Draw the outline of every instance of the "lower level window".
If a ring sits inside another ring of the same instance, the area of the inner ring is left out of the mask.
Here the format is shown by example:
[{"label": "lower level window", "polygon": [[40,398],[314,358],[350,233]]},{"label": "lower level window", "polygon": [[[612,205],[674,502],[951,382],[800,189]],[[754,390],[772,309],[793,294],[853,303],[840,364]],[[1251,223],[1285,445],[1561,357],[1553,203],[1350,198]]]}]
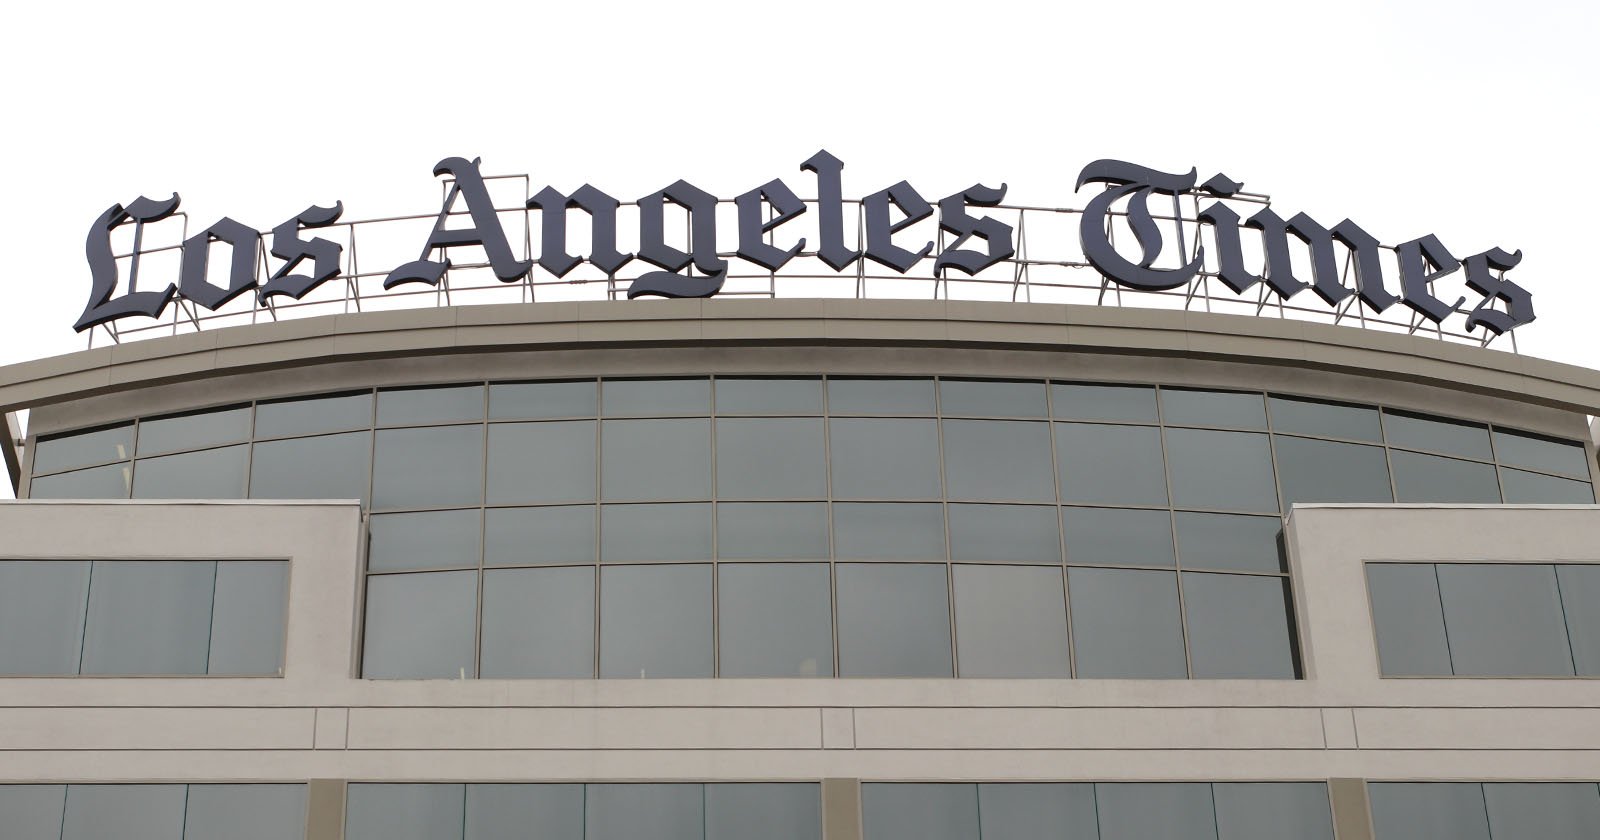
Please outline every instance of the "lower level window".
[{"label": "lower level window", "polygon": [[1375,840],[1592,840],[1600,831],[1600,789],[1594,782],[1570,783],[1545,782],[1541,783],[1368,783]]},{"label": "lower level window", "polygon": [[64,840],[302,840],[306,830],[306,787],[300,784],[74,784],[70,785],[0,785],[0,838],[60,838]]}]

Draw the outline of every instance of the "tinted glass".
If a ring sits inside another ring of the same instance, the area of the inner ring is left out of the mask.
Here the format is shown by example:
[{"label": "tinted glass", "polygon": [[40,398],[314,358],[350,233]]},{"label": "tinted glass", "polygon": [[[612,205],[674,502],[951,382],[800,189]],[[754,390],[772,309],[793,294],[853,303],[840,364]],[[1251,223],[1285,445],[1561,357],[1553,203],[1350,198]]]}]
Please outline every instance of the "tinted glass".
[{"label": "tinted glass", "polygon": [[1541,676],[1574,674],[1553,565],[1441,564],[1436,568],[1454,674],[1476,676]]},{"label": "tinted glass", "polygon": [[1497,504],[1501,501],[1495,469],[1492,465],[1408,452],[1391,450],[1390,457],[1397,502],[1477,503]]},{"label": "tinted glass", "polygon": [[280,673],[283,665],[288,575],[288,564],[283,561],[227,561],[217,563],[211,627],[208,673],[231,675],[274,675]]},{"label": "tinted glass", "polygon": [[1055,477],[1050,462],[1050,429],[1047,423],[1009,421],[947,420],[942,423],[946,480],[949,497],[953,499],[1043,501],[1055,501]]},{"label": "tinted glass", "polygon": [[363,675],[368,678],[457,679],[476,676],[474,661],[474,625],[476,614],[478,575],[475,571],[368,576]]},{"label": "tinted glass", "polygon": [[480,385],[387,390],[378,391],[376,419],[379,426],[417,425],[481,420],[484,416],[484,388]]},{"label": "tinted glass", "polygon": [[198,784],[189,786],[183,840],[302,840],[306,830],[306,787],[302,785],[280,784]]},{"label": "tinted glass", "polygon": [[953,504],[948,506],[951,557],[956,560],[1059,563],[1061,558],[1059,527],[1055,507],[1008,505]]},{"label": "tinted glass", "polygon": [[929,419],[833,419],[829,421],[833,493],[836,498],[922,499],[941,497],[938,429],[936,421]]},{"label": "tinted glass", "polygon": [[1584,448],[1581,443],[1553,439],[1496,429],[1493,433],[1494,451],[1500,463],[1523,467],[1541,471],[1558,473],[1587,480],[1590,476]]},{"label": "tinted glass", "polygon": [[60,837],[64,840],[168,840],[183,837],[186,786],[179,784],[76,784],[68,786]]},{"label": "tinted glass", "polygon": [[945,416],[1010,417],[1046,417],[1048,413],[1044,383],[1039,381],[977,380],[946,379],[940,381],[940,411]]},{"label": "tinted glass", "polygon": [[137,454],[141,457],[180,450],[197,449],[247,440],[250,436],[251,424],[251,408],[245,406],[230,409],[141,421],[139,428]]},{"label": "tinted glass", "polygon": [[1383,438],[1379,413],[1376,408],[1276,396],[1268,396],[1273,432],[1342,438],[1382,443]]},{"label": "tinted glass", "polygon": [[1547,783],[1485,783],[1483,787],[1491,833],[1498,840],[1513,838],[1536,838],[1540,840],[1592,840],[1600,827],[1600,793],[1594,783]]},{"label": "tinted glass", "polygon": [[605,416],[641,416],[708,415],[711,407],[711,390],[709,378],[684,378],[680,379],[605,379],[602,384],[603,412]]},{"label": "tinted glass", "polygon": [[1093,840],[1098,839],[1098,831],[1093,784],[1031,784],[1011,783],[1007,784],[979,784],[981,835],[984,840]]},{"label": "tinted glass", "polygon": [[1173,504],[1177,506],[1244,511],[1277,511],[1278,505],[1273,480],[1271,453],[1266,435],[1189,429],[1167,429],[1165,435]]},{"label": "tinted glass", "polygon": [[1169,425],[1211,426],[1256,429],[1265,429],[1266,415],[1262,394],[1247,392],[1224,392],[1163,388],[1160,393],[1163,423]]},{"label": "tinted glass", "polygon": [[94,561],[91,574],[82,666],[83,674],[193,675],[206,673],[216,563],[177,561]]},{"label": "tinted glass", "polygon": [[821,817],[820,786],[815,784],[706,784],[704,790],[705,824],[705,840],[821,840]]},{"label": "tinted glass", "polygon": [[1375,840],[1490,840],[1481,785],[1473,783],[1369,783],[1367,787],[1371,806]]},{"label": "tinted glass", "polygon": [[485,678],[592,678],[594,674],[594,646],[595,570],[591,567],[487,570],[484,578],[481,641],[481,676]]},{"label": "tinted glass", "polygon": [[1385,453],[1383,447],[1358,445],[1275,435],[1277,467],[1285,506],[1300,502],[1316,503],[1373,502],[1387,503],[1393,501]]},{"label": "tinted glass", "polygon": [[707,564],[688,565],[626,566],[601,569],[600,676],[607,678],[645,678],[712,677],[714,669],[711,566]]},{"label": "tinted glass", "polygon": [[498,383],[489,385],[489,419],[528,419],[574,417],[595,417],[598,411],[598,386],[594,380],[515,383]]},{"label": "tinted glass", "polygon": [[1374,624],[1382,673],[1393,676],[1434,676],[1451,674],[1450,651],[1447,643],[1436,575],[1432,564],[1369,563],[1366,567]]},{"label": "tinted glass", "polygon": [[594,421],[503,423],[490,425],[488,435],[487,503],[492,504],[571,501],[591,501],[595,499],[596,463],[596,425]]},{"label": "tinted glass", "polygon": [[[90,561],[18,561],[0,561],[0,674],[15,675],[74,674],[78,672],[90,575]],[[7,789],[0,785],[0,795]]]},{"label": "tinted glass", "polygon": [[34,474],[58,471],[91,464],[131,459],[133,447],[133,425],[127,424],[115,427],[37,440],[32,467]]},{"label": "tinted glass", "polygon": [[958,666],[960,676],[981,678],[1070,677],[1062,569],[1049,567],[955,565],[953,571]]},{"label": "tinted glass", "polygon": [[36,499],[71,498],[95,499],[102,498],[128,498],[131,483],[132,469],[130,464],[113,464],[104,466],[31,479],[28,497]]},{"label": "tinted glass", "polygon": [[1328,791],[1326,783],[1219,783],[1212,785],[1218,833],[1223,840],[1334,840]]},{"label": "tinted glass", "polygon": [[1067,562],[1073,564],[1167,566],[1174,565],[1171,516],[1166,510],[1142,510],[1099,508],[1064,508],[1063,515]]},{"label": "tinted glass", "polygon": [[1246,516],[1185,512],[1178,512],[1174,515],[1180,564],[1186,568],[1273,572],[1283,571],[1285,563],[1278,543],[1283,521],[1276,517]]},{"label": "tinted glass", "polygon": [[370,517],[368,569],[378,571],[476,566],[479,560],[481,515],[479,510],[461,510],[380,515]]},{"label": "tinted glass", "polygon": [[1187,676],[1175,573],[1158,571],[1082,568],[1068,569],[1068,579],[1077,676],[1083,678],[1183,678]]},{"label": "tinted glass", "polygon": [[351,395],[259,403],[256,410],[254,435],[258,438],[286,437],[367,428],[373,423],[373,396],[370,392]]},{"label": "tinted glass", "polygon": [[1600,564],[1568,564],[1556,566],[1569,640],[1577,674],[1585,676],[1600,676]]},{"label": "tinted glass", "polygon": [[720,557],[726,559],[825,559],[829,557],[828,511],[826,503],[718,503],[717,508],[717,550]]},{"label": "tinted glass", "polygon": [[833,646],[829,567],[825,564],[723,564],[718,567],[720,674],[725,677],[824,677],[833,675]]},{"label": "tinted glass", "polygon": [[979,837],[979,804],[976,784],[952,784],[866,783],[861,785],[863,840],[974,840]]},{"label": "tinted glass", "polygon": [[7,840],[34,840],[39,837],[48,840],[60,837],[66,785],[34,785],[0,784],[0,831]]},{"label": "tinted glass", "polygon": [[372,439],[370,431],[254,443],[250,474],[250,497],[255,498],[280,499],[365,499],[368,492]]},{"label": "tinted glass", "polygon": [[1155,423],[1158,419],[1157,400],[1154,388],[1139,386],[1101,385],[1056,383],[1051,386],[1052,413],[1056,418],[1083,420],[1140,422]]},{"label": "tinted glass", "polygon": [[249,445],[239,445],[227,447],[140,460],[135,463],[133,498],[231,499],[245,497]]},{"label": "tinted glass", "polygon": [[1131,783],[1127,784],[1099,784],[1095,785],[1100,825],[1100,840],[1217,840],[1217,831],[1210,785],[1191,783]]},{"label": "tinted glass", "polygon": [[1168,500],[1165,468],[1162,458],[1161,431],[1155,427],[1115,426],[1057,423],[1055,427],[1057,458],[1061,500],[1065,502],[1166,505]]},{"label": "tinted glass", "polygon": [[716,410],[719,415],[750,414],[780,415],[784,414],[817,415],[822,413],[823,397],[823,386],[821,378],[802,378],[718,377],[715,382]]},{"label": "tinted glass", "polygon": [[607,500],[655,500],[711,498],[711,427],[708,419],[606,420],[602,425],[602,494]]},{"label": "tinted glass", "polygon": [[716,423],[717,445],[716,469],[718,498],[729,499],[821,499],[827,496],[827,467],[823,421],[819,418],[773,418],[769,419],[719,419]]},{"label": "tinted glass", "polygon": [[830,378],[827,384],[829,411],[833,415],[854,414],[929,416],[935,414],[935,388],[933,379]]},{"label": "tinted glass", "polygon": [[586,824],[585,840],[704,840],[703,803],[702,786],[697,784],[592,784],[586,786]]},{"label": "tinted glass", "polygon": [[454,840],[461,837],[464,815],[464,787],[458,784],[349,784],[347,790],[345,840]]},{"label": "tinted glass", "polygon": [[1506,504],[1592,504],[1594,500],[1593,490],[1588,482],[1562,478],[1503,467],[1499,471]]},{"label": "tinted glass", "polygon": [[1481,425],[1392,411],[1384,411],[1384,424],[1389,446],[1429,451],[1484,460],[1493,459],[1487,427]]},{"label": "tinted glass", "polygon": [[480,504],[483,496],[484,439],[482,425],[383,430],[377,433],[373,483],[373,504],[375,508],[419,507]]},{"label": "tinted glass", "polygon": [[1182,584],[1193,678],[1240,679],[1294,679],[1296,674],[1288,611],[1288,582],[1280,577],[1183,573]]},{"label": "tinted glass", "polygon": [[592,563],[596,558],[596,509],[593,505],[490,509],[485,511],[484,565],[509,565],[576,563]]},{"label": "tinted glass", "polygon": [[712,555],[711,505],[707,504],[604,505],[601,510],[601,557],[603,561],[651,561],[710,560]]},{"label": "tinted glass", "polygon": [[837,566],[837,606],[841,677],[951,677],[952,673],[946,566],[927,564],[841,564]]},{"label": "tinted glass", "polygon": [[841,504],[833,504],[835,557],[849,559],[946,559],[943,508],[937,504]]},{"label": "tinted glass", "polygon": [[463,840],[529,840],[532,836],[542,840],[583,840],[584,804],[584,786],[575,784],[468,784],[466,788],[466,810]]}]

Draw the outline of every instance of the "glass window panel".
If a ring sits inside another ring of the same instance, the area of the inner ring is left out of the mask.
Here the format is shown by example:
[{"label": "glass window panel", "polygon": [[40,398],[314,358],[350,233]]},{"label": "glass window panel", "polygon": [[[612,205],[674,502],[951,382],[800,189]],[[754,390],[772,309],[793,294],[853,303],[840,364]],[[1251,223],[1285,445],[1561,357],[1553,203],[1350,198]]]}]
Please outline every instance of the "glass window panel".
[{"label": "glass window panel", "polygon": [[189,786],[183,840],[302,840],[306,830],[306,786],[295,784],[198,784]]},{"label": "glass window panel", "polygon": [[1065,502],[1166,505],[1168,499],[1160,429],[1155,427],[1121,426],[1056,423],[1055,430],[1061,500]]},{"label": "glass window panel", "polygon": [[979,836],[979,804],[976,784],[865,783],[861,785],[863,840],[976,840]]},{"label": "glass window panel", "polygon": [[1224,840],[1334,840],[1327,784],[1320,783],[1216,783],[1213,788],[1218,834]]},{"label": "glass window panel", "polygon": [[1546,472],[1558,473],[1587,480],[1590,474],[1584,447],[1581,443],[1495,429],[1493,433],[1494,450],[1499,462]]},{"label": "glass window panel", "polygon": [[958,670],[961,677],[996,678],[1070,677],[1070,669],[1062,570],[1054,567],[954,565],[953,569]]},{"label": "glass window panel", "polygon": [[716,410],[719,415],[752,414],[779,415],[821,415],[823,403],[823,386],[821,378],[737,377],[718,377],[715,382]]},{"label": "glass window panel", "polygon": [[937,421],[930,419],[834,419],[829,420],[833,491],[835,498],[934,499],[941,497],[938,430]]},{"label": "glass window panel", "polygon": [[706,415],[710,414],[711,398],[710,380],[706,378],[682,378],[678,379],[605,379],[602,384],[603,412],[605,416],[641,416]]},{"label": "glass window panel", "polygon": [[718,566],[720,675],[726,677],[828,677],[833,675],[833,649],[830,575],[828,565],[784,563],[758,564],[735,563]]},{"label": "glass window panel", "polygon": [[1466,676],[1553,676],[1574,674],[1564,623],[1554,566],[1531,564],[1440,564],[1436,568],[1454,674]]},{"label": "glass window panel", "polygon": [[357,784],[347,786],[345,840],[461,840],[464,820],[464,786],[459,784]]},{"label": "glass window panel", "polygon": [[482,425],[383,430],[377,433],[375,461],[373,475],[373,507],[394,508],[481,504],[483,496],[484,437]]},{"label": "glass window panel", "polygon": [[66,785],[5,784],[0,786],[0,836],[8,840],[58,840],[61,834]]},{"label": "glass window panel", "polygon": [[575,417],[595,417],[598,412],[598,386],[595,380],[510,383],[494,383],[489,386],[489,419],[529,419]]},{"label": "glass window panel", "polygon": [[367,602],[362,675],[367,678],[456,679],[475,677],[474,640],[478,579],[475,570],[420,574],[376,575],[367,577]]},{"label": "glass window panel", "polygon": [[717,419],[716,424],[716,453],[717,496],[723,499],[821,499],[827,496],[827,464],[822,418],[772,418],[768,419]]},{"label": "glass window panel", "polygon": [[1290,624],[1288,581],[1279,577],[1184,573],[1182,580],[1192,673],[1195,678],[1234,679],[1295,679],[1296,669]]},{"label": "glass window panel", "polygon": [[1314,436],[1343,438],[1381,443],[1383,439],[1380,417],[1377,408],[1279,396],[1268,396],[1273,432]]},{"label": "glass window panel", "polygon": [[1177,506],[1223,510],[1278,511],[1277,493],[1274,486],[1272,458],[1267,435],[1257,434],[1168,428],[1165,434],[1173,504]]},{"label": "glass window panel", "polygon": [[584,786],[577,784],[468,784],[466,788],[465,840],[584,840]]},{"label": "glass window panel", "polygon": [[837,568],[837,606],[841,677],[951,677],[952,671],[946,566],[929,564],[839,564]]},{"label": "glass window panel", "polygon": [[141,457],[182,450],[202,448],[248,440],[251,430],[251,407],[244,406],[235,408],[140,421],[138,433],[137,455]]},{"label": "glass window panel", "polygon": [[596,507],[592,505],[489,509],[485,511],[484,564],[488,566],[542,564],[591,563],[596,560]]},{"label": "glass window panel", "polygon": [[709,419],[661,419],[657,420],[608,420],[603,423],[602,464],[602,494],[607,500],[658,500],[709,499],[711,495],[711,429]]},{"label": "glass window panel", "polygon": [[935,414],[935,380],[924,378],[910,379],[830,377],[827,382],[828,410],[832,415],[851,415],[856,414],[879,415],[931,416]]},{"label": "glass window panel", "polygon": [[1007,783],[979,785],[981,838],[988,840],[1098,840],[1098,829],[1093,784],[1053,784]]},{"label": "glass window panel", "polygon": [[501,423],[490,425],[488,433],[487,503],[496,504],[571,501],[591,501],[595,499],[596,465],[596,421]]},{"label": "glass window panel", "polygon": [[1600,676],[1600,564],[1563,564],[1556,567],[1568,635],[1577,674],[1584,676]]},{"label": "glass window panel", "polygon": [[1187,676],[1175,572],[1138,570],[1074,568],[1067,570],[1077,676],[1081,678],[1183,678]]},{"label": "glass window panel", "polygon": [[1501,499],[1494,465],[1395,450],[1391,450],[1390,456],[1397,502],[1476,503],[1499,504]]},{"label": "glass window panel", "polygon": [[373,421],[373,395],[369,391],[357,394],[270,402],[257,404],[254,434],[257,439],[296,436],[369,428]]},{"label": "glass window panel", "polygon": [[1048,416],[1046,391],[1043,382],[987,379],[946,379],[940,381],[940,411],[945,416],[1010,417],[1044,417]]},{"label": "glass window panel", "polygon": [[382,390],[378,391],[376,417],[378,426],[418,425],[476,421],[484,418],[484,389],[482,385]]},{"label": "glass window panel", "polygon": [[133,675],[185,675],[206,673],[216,562],[204,561],[95,561],[91,572],[82,666],[82,674]]},{"label": "glass window panel", "polygon": [[1490,840],[1481,785],[1474,783],[1367,783],[1375,840]]},{"label": "glass window panel", "polygon": [[1491,835],[1500,840],[1527,838],[1535,840],[1593,840],[1600,825],[1600,794],[1595,783],[1485,783],[1483,787]]},{"label": "glass window panel", "polygon": [[1450,656],[1434,567],[1428,564],[1368,563],[1366,569],[1376,638],[1382,673],[1391,676],[1438,676],[1451,674]]},{"label": "glass window panel", "polygon": [[1385,451],[1381,446],[1368,446],[1274,435],[1277,467],[1285,506],[1297,502],[1314,503],[1376,502],[1393,502]]},{"label": "glass window panel", "polygon": [[287,598],[288,565],[285,561],[226,561],[217,563],[210,635],[208,673],[228,675],[280,675],[283,664]]},{"label": "glass window panel", "polygon": [[1383,413],[1387,442],[1393,447],[1423,450],[1483,460],[1492,460],[1492,453],[1488,429],[1482,425],[1387,410]]},{"label": "glass window panel", "polygon": [[487,570],[484,579],[481,654],[481,677],[486,678],[592,678],[594,674],[594,634],[595,568],[575,567]]},{"label": "glass window panel", "polygon": [[591,784],[586,786],[586,840],[704,840],[703,788],[698,784]]},{"label": "glass window panel", "polygon": [[28,497],[34,499],[76,498],[86,499],[127,498],[131,484],[132,469],[131,464],[123,463],[34,478],[30,481]]},{"label": "glass window panel", "polygon": [[712,585],[711,566],[707,564],[608,567],[601,570],[600,676],[604,678],[647,678],[712,677],[714,669]]},{"label": "glass window panel", "polygon": [[1100,840],[1216,840],[1217,836],[1211,785],[1200,783],[1103,783],[1095,785],[1100,827]]},{"label": "glass window panel", "polygon": [[480,511],[476,509],[399,514],[375,515],[370,518],[368,569],[375,571],[471,567],[478,565],[480,546]]},{"label": "glass window panel", "polygon": [[1098,508],[1064,508],[1063,515],[1067,562],[1071,564],[1169,566],[1175,566],[1170,513],[1165,510],[1142,510]]},{"label": "glass window panel", "polygon": [[820,503],[719,503],[716,510],[718,556],[724,559],[825,559],[830,557],[827,504]]},{"label": "glass window panel", "polygon": [[222,448],[139,460],[135,464],[133,498],[150,498],[229,499],[245,497],[249,445],[238,445]]},{"label": "glass window panel", "polygon": [[1061,559],[1059,524],[1055,507],[1008,505],[952,504],[948,506],[951,558],[957,560],[1004,562],[1032,562],[1059,563]]},{"label": "glass window panel", "polygon": [[1593,487],[1587,482],[1528,472],[1501,466],[1500,477],[1506,504],[1594,504]]},{"label": "glass window panel", "polygon": [[370,431],[254,443],[250,474],[250,497],[273,499],[365,499],[368,493],[372,440]]},{"label": "glass window panel", "polygon": [[850,559],[946,559],[943,510],[940,504],[859,504],[837,503],[833,505],[835,557]]},{"label": "glass window panel", "polygon": [[1167,425],[1208,426],[1260,429],[1266,428],[1266,415],[1263,395],[1255,392],[1227,392],[1168,388],[1161,388],[1160,395],[1163,422]]},{"label": "glass window panel", "polygon": [[1107,385],[1072,383],[1053,383],[1051,387],[1052,413],[1056,418],[1099,421],[1157,423],[1159,418],[1155,388],[1145,386]]},{"label": "glass window panel", "polygon": [[90,572],[90,561],[0,561],[0,675],[49,675],[78,673]]},{"label": "glass window panel", "polygon": [[1186,512],[1177,512],[1174,517],[1177,535],[1177,544],[1180,563],[1184,568],[1272,572],[1284,571],[1286,566],[1280,542],[1283,521],[1278,517],[1248,516]]},{"label": "glass window panel", "polygon": [[133,454],[133,427],[131,423],[118,426],[39,439],[34,452],[32,470],[35,474],[52,472],[111,461],[128,460]]},{"label": "glass window panel", "polygon": [[1050,461],[1050,429],[1047,423],[1013,421],[947,420],[942,422],[946,478],[949,498],[985,500],[1056,501],[1055,482]]},{"label": "glass window panel", "polygon": [[186,786],[181,784],[75,784],[68,786],[60,837],[64,840],[170,840],[183,837]]},{"label": "glass window panel", "polygon": [[645,561],[710,560],[713,554],[711,504],[693,504],[605,505],[601,511],[601,559],[606,562]]},{"label": "glass window panel", "polygon": [[816,784],[782,783],[728,783],[705,785],[705,840],[821,840],[821,817],[820,786]]}]

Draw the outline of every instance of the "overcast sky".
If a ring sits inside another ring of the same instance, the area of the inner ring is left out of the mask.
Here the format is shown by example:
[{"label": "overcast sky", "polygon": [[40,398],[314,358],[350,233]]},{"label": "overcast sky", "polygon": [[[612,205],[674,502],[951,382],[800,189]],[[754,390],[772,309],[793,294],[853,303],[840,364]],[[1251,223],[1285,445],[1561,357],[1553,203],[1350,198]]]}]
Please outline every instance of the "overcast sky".
[{"label": "overcast sky", "polygon": [[1329,226],[1348,215],[1388,244],[1435,232],[1459,257],[1497,246],[1526,255],[1511,277],[1533,293],[1539,321],[1517,331],[1522,353],[1600,367],[1595,357],[1597,177],[1593,155],[1600,132],[1600,4],[1573,2],[1484,3],[1098,2],[482,3],[27,3],[9,11],[0,65],[9,154],[0,232],[5,262],[0,364],[83,349],[86,339],[71,330],[89,290],[82,245],[90,222],[110,204],[180,192],[186,210],[203,225],[225,214],[264,231],[310,204],[344,200],[347,220],[435,210],[440,192],[430,167],[443,156],[483,156],[485,173],[520,173],[567,190],[587,181],[627,199],[684,178],[726,199],[777,176],[810,195],[797,164],[821,147],[846,160],[845,195],[854,198],[906,178],[931,199],[976,183],[1011,185],[1007,202],[1074,207],[1073,180],[1084,163],[1109,156],[1169,171],[1227,172],[1288,216],[1303,210]]}]

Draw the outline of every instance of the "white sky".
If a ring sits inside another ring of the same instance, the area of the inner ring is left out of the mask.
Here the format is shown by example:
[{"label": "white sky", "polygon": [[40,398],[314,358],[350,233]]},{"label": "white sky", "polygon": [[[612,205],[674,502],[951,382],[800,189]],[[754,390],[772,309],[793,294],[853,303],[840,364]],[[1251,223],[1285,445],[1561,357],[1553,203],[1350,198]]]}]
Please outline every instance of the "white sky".
[{"label": "white sky", "polygon": [[1572,2],[1194,2],[824,2],[803,3],[86,3],[26,3],[8,11],[0,62],[8,171],[0,214],[5,304],[0,310],[0,364],[83,349],[86,339],[70,330],[88,295],[83,243],[90,222],[110,204],[177,193],[201,226],[225,214],[264,231],[312,203],[346,202],[345,220],[434,211],[440,193],[430,167],[443,156],[483,156],[485,174],[520,173],[567,190],[588,181],[625,200],[683,178],[726,199],[777,176],[811,195],[797,164],[821,147],[844,159],[847,199],[907,178],[930,200],[977,182],[1011,185],[1006,202],[1080,207],[1072,182],[1084,163],[1108,156],[1170,171],[1223,172],[1272,197],[1282,216],[1303,210],[1329,226],[1348,215],[1387,244],[1434,232],[1460,257],[1497,245],[1526,255],[1511,277],[1532,292],[1540,320],[1517,331],[1521,352],[1591,367],[1600,293],[1593,282],[1600,175],[1592,158],[1600,132],[1600,4]]}]

